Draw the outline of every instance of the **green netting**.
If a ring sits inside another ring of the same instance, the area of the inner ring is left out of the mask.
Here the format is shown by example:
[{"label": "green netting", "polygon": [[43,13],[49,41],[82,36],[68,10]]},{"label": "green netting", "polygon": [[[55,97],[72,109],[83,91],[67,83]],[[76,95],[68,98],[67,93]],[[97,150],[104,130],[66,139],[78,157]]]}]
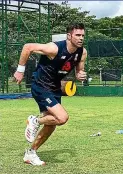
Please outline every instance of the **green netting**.
[{"label": "green netting", "polygon": [[116,69],[112,70],[102,70],[102,81],[121,81],[121,78],[122,70]]},{"label": "green netting", "polygon": [[88,41],[88,44],[89,54],[91,58],[100,57],[108,57],[119,56],[123,56],[123,40],[107,40],[103,41],[99,40],[100,41]]}]

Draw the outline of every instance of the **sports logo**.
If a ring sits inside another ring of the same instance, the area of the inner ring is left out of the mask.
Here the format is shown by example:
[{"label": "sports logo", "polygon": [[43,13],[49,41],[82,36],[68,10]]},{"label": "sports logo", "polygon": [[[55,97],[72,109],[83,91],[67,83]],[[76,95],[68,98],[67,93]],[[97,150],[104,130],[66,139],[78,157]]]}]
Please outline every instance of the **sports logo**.
[{"label": "sports logo", "polygon": [[71,66],[70,62],[66,62],[62,68],[63,71],[67,71],[71,70]]},{"label": "sports logo", "polygon": [[50,98],[46,98],[46,100],[49,104],[52,103],[51,99]]},{"label": "sports logo", "polygon": [[67,56],[62,56],[61,59],[65,59],[66,57]]},{"label": "sports logo", "polygon": [[76,54],[74,60],[75,61],[77,61],[78,55],[79,54]]}]

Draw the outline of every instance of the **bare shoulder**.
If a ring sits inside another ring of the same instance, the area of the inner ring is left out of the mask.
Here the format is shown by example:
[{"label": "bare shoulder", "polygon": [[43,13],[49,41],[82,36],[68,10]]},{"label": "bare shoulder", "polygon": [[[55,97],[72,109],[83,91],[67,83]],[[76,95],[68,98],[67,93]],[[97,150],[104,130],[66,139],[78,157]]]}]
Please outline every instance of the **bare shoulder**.
[{"label": "bare shoulder", "polygon": [[56,44],[54,42],[50,42],[45,44],[48,46],[56,49],[57,48],[58,48]]},{"label": "bare shoulder", "polygon": [[81,58],[81,62],[85,62],[85,61],[87,57],[87,51],[83,46],[83,53]]},{"label": "bare shoulder", "polygon": [[57,55],[58,51],[58,47],[55,43],[51,42],[50,42],[46,44],[46,46],[49,51],[49,57],[52,59]]},{"label": "bare shoulder", "polygon": [[52,42],[48,42],[50,43],[46,43],[45,45],[48,50],[51,50],[51,52],[57,52],[58,50],[58,48],[56,44]]},{"label": "bare shoulder", "polygon": [[56,44],[52,42],[48,42],[50,43],[42,44],[37,44],[33,52],[41,54],[46,55],[51,59],[52,59],[56,56],[58,52],[58,48]]},{"label": "bare shoulder", "polygon": [[83,47],[83,55],[87,55],[87,51],[86,48]]}]

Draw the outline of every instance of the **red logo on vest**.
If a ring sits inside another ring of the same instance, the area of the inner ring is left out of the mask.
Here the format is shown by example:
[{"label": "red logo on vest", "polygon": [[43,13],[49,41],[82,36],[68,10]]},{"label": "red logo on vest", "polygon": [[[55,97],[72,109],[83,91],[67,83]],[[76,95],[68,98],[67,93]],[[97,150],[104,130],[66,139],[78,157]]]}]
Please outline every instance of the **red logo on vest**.
[{"label": "red logo on vest", "polygon": [[62,68],[63,71],[67,71],[71,70],[71,66],[70,62],[66,62],[64,66]]}]

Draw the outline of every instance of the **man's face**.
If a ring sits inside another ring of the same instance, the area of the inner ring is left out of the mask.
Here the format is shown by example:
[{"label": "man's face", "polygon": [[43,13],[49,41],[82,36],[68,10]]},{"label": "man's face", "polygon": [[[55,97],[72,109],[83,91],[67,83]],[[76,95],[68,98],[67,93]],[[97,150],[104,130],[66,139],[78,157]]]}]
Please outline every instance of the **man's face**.
[{"label": "man's face", "polygon": [[85,32],[84,29],[75,29],[70,33],[68,33],[68,39],[70,40],[73,45],[74,46],[78,48],[78,47],[82,47],[84,39]]}]

